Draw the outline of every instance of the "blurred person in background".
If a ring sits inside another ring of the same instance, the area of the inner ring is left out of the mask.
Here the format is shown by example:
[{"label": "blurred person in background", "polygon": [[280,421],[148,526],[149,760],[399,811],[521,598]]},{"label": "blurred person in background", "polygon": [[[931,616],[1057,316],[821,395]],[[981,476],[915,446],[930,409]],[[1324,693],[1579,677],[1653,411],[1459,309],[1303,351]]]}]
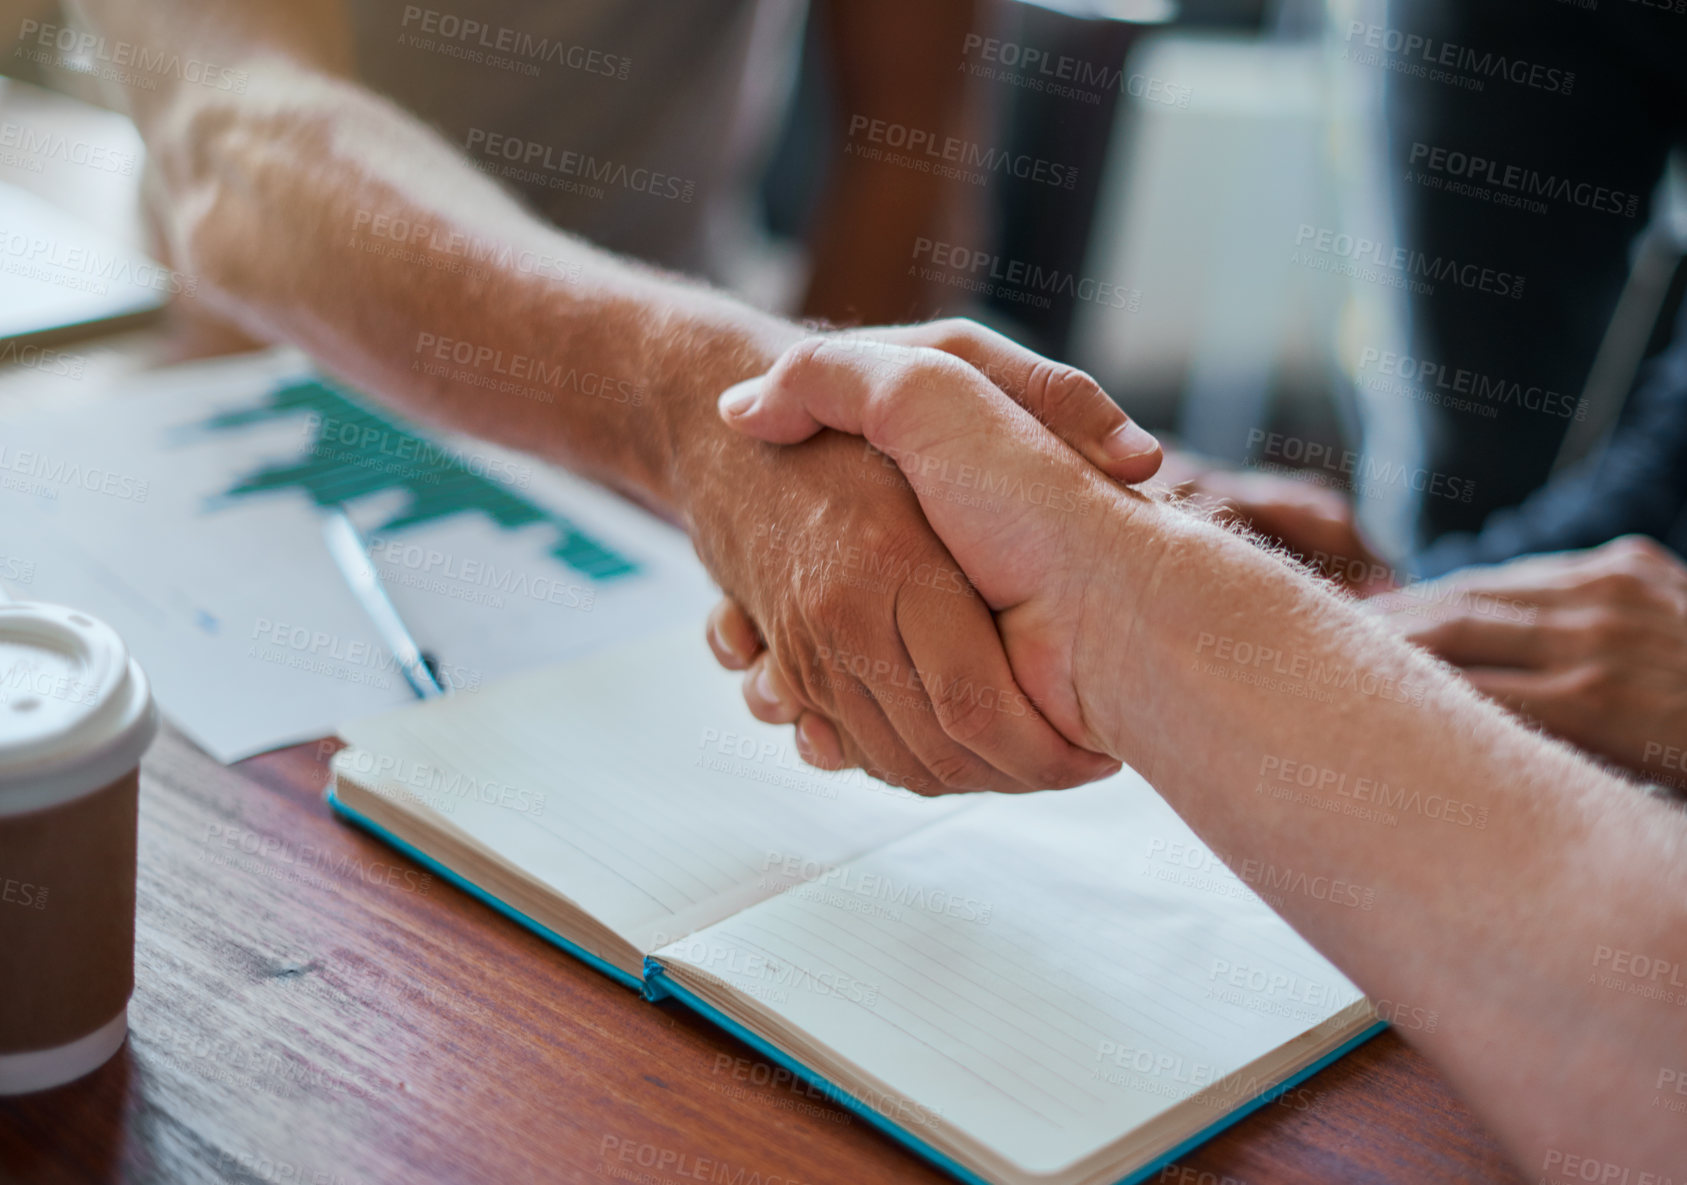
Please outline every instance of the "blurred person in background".
[{"label": "blurred person in background", "polygon": [[[1419,498],[1416,549],[1402,570],[1378,560],[1358,530],[1348,500],[1334,490],[1193,466],[1173,452],[1161,475],[1363,592],[1388,592],[1371,606],[1386,623],[1460,668],[1478,689],[1590,752],[1660,783],[1683,784],[1680,753],[1687,747],[1687,367],[1687,316],[1679,267],[1658,325],[1637,327],[1653,338],[1610,434],[1574,463],[1559,463],[1568,431],[1590,413],[1581,400],[1637,254],[1636,239],[1654,216],[1669,155],[1687,144],[1687,14],[1677,3],[1590,5],[1394,0],[1380,29],[1336,27],[1331,34],[1349,46],[1379,41],[1386,60],[1387,157],[1403,249],[1524,277],[1519,299],[1445,282],[1408,296],[1410,357],[1445,376],[1439,399],[1412,403],[1423,436],[1422,468],[1468,482],[1472,499]],[[1449,79],[1465,52],[1505,68],[1473,86]],[[1389,590],[1414,578],[1437,578],[1403,592]]]},{"label": "blurred person in background", "polygon": [[1437,257],[1467,260],[1525,277],[1527,290],[1515,301],[1448,284],[1409,298],[1411,352],[1421,361],[1482,378],[1482,391],[1459,402],[1414,404],[1423,426],[1426,469],[1476,479],[1473,500],[1422,498],[1413,571],[1438,581],[1376,606],[1404,634],[1457,665],[1478,688],[1569,740],[1657,781],[1678,782],[1664,758],[1687,745],[1687,455],[1687,307],[1639,329],[1652,345],[1609,436],[1575,464],[1555,466],[1568,431],[1591,409],[1577,407],[1631,268],[1637,237],[1651,218],[1668,157],[1687,143],[1687,13],[1675,4],[1535,5],[1516,0],[1479,4],[1440,0],[1397,0],[1389,5],[1389,28],[1423,40],[1425,61],[1449,46],[1505,55],[1518,79],[1490,77],[1480,89],[1450,85],[1429,71],[1393,70],[1387,83],[1388,148],[1404,247]]},{"label": "blurred person in background", "polygon": [[1536,5],[1510,0],[1471,6],[1444,0],[1408,0],[1389,5],[1390,28],[1420,39],[1438,61],[1446,46],[1505,56],[1520,81],[1501,74],[1477,89],[1404,68],[1390,73],[1387,88],[1388,152],[1403,245],[1431,257],[1473,262],[1521,277],[1521,296],[1506,300],[1472,286],[1443,285],[1408,295],[1412,353],[1418,360],[1472,376],[1467,400],[1417,403],[1430,470],[1479,478],[1471,501],[1424,498],[1418,512],[1417,573],[1433,576],[1473,564],[1502,562],[1524,554],[1593,547],[1624,534],[1645,534],[1682,554],[1687,535],[1687,321],[1659,327],[1665,347],[1639,377],[1621,426],[1607,447],[1571,472],[1553,472],[1569,429],[1594,409],[1577,407],[1630,272],[1634,242],[1656,212],[1653,201],[1671,151],[1687,145],[1687,16],[1670,4]]}]

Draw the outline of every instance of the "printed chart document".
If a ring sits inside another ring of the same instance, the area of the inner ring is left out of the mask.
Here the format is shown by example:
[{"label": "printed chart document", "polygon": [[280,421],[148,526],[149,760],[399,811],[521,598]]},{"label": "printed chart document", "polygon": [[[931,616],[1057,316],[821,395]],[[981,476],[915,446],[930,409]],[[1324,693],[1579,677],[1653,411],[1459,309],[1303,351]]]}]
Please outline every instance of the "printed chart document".
[{"label": "printed chart document", "polygon": [[0,579],[13,598],[57,601],[92,612],[116,628],[147,672],[163,711],[202,747],[223,762],[331,733],[340,721],[411,701],[405,678],[324,543],[323,514],[343,508],[364,535],[387,593],[445,685],[459,691],[683,621],[699,636],[716,592],[683,533],[618,497],[542,462],[465,437],[421,431],[367,398],[326,381],[289,350],[152,371],[66,407],[39,408],[0,418]]},{"label": "printed chart document", "polygon": [[917,798],[864,777],[807,770],[794,756],[788,730],[756,723],[692,630],[682,629],[342,727],[350,746],[335,758],[335,807],[624,983],[680,1000],[802,1074],[921,1154],[967,1180],[1093,1185],[1136,1178],[1380,1028],[1361,993],[1214,858],[1197,878],[1162,853],[1206,850],[1148,785],[1129,770],[1089,788],[1029,795]]}]

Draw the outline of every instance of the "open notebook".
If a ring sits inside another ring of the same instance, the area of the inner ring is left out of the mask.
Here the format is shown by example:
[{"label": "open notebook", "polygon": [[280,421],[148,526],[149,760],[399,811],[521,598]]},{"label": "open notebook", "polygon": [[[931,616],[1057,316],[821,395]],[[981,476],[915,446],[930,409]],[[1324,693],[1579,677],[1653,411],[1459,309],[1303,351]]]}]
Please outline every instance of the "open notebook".
[{"label": "open notebook", "polygon": [[787,730],[757,724],[742,707],[736,677],[718,670],[691,628],[346,726],[331,793],[336,808],[600,969],[655,999],[672,996],[708,1016],[966,1181],[1086,1185],[1138,1179],[1381,1028],[1360,993],[1208,852],[1147,784],[1129,771],[1081,791],[920,799],[854,773],[822,774],[799,763]]}]

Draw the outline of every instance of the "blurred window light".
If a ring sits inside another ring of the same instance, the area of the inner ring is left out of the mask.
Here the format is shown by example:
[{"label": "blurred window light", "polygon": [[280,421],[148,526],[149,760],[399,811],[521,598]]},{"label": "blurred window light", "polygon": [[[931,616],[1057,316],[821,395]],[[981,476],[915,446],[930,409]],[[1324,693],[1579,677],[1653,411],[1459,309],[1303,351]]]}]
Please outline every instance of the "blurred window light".
[{"label": "blurred window light", "polygon": [[1019,2],[1082,19],[1109,20],[1140,24],[1158,24],[1171,22],[1179,15],[1180,7],[1176,0],[1019,0]]}]

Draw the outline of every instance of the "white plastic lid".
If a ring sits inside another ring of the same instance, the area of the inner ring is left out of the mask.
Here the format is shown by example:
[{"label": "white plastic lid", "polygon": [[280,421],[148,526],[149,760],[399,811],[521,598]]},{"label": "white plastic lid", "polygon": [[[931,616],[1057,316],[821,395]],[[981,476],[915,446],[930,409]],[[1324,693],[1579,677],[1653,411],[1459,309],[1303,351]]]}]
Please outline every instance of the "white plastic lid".
[{"label": "white plastic lid", "polygon": [[157,731],[157,720],[146,678],[117,633],[104,623],[62,605],[0,602],[0,815],[42,809],[103,787],[134,767]]}]

